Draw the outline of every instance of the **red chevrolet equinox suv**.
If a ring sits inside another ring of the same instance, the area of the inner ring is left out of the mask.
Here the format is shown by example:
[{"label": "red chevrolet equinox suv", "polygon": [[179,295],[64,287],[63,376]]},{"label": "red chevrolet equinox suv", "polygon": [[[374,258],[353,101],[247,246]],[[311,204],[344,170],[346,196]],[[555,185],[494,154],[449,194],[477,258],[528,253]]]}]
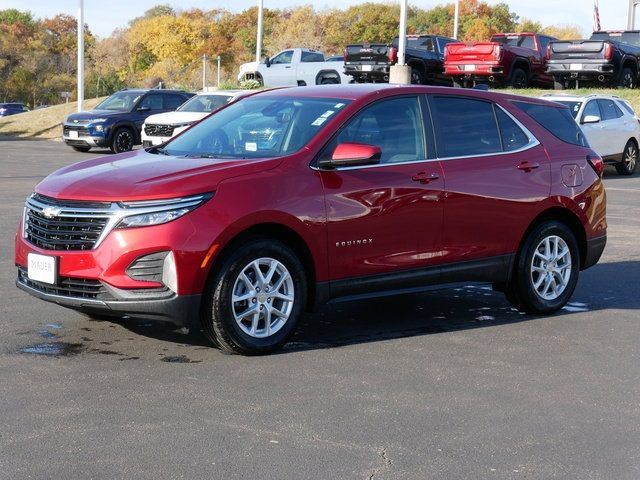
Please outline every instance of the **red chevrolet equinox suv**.
[{"label": "red chevrolet equinox suv", "polygon": [[601,177],[603,161],[590,147],[566,107],[543,100],[487,92],[435,87],[368,85],[306,87],[266,91],[229,105],[160,147],[93,159],[62,168],[44,179],[26,201],[15,243],[16,286],[36,297],[95,316],[153,319],[185,326],[200,325],[211,342],[227,352],[261,355],[285,344],[306,308],[334,299],[408,292],[454,282],[489,282],[518,309],[533,314],[549,314],[563,307],[574,291],[580,271],[597,263],[606,243],[606,197]]}]

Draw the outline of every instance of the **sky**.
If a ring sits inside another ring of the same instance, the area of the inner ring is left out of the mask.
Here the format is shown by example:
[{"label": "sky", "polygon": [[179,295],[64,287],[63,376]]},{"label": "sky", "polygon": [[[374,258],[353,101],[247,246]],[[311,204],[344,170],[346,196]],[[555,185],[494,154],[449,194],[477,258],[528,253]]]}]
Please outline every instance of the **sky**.
[{"label": "sky", "polygon": [[[166,2],[177,9],[199,8],[205,10],[217,8],[225,8],[232,11],[240,11],[258,4],[257,0],[234,0],[228,1],[200,0],[122,0],[84,0],[85,8],[85,21],[93,33],[102,37],[109,36],[114,29],[126,26],[129,20],[141,15],[152,6]],[[578,24],[587,36],[592,28],[593,0],[571,0],[567,1],[551,0],[485,0],[490,4],[507,3],[512,11],[519,15],[540,22],[544,25],[555,24]],[[77,14],[79,0],[0,0],[0,9],[15,8],[22,10],[29,10],[37,17],[50,17],[60,13]],[[600,16],[602,29],[626,29],[628,1],[624,0],[602,0],[600,4]],[[283,8],[311,4],[318,10],[337,7],[342,8],[361,3],[366,0],[322,0],[318,1],[302,0],[264,0],[264,7],[269,8]],[[430,8],[439,4],[448,3],[454,0],[409,0],[409,5],[424,8]]]}]

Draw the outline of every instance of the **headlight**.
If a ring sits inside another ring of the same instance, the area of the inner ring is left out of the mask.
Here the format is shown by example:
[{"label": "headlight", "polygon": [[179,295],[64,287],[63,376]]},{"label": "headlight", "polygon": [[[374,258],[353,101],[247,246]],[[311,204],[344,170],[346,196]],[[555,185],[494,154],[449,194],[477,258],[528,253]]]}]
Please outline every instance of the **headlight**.
[{"label": "headlight", "polygon": [[96,131],[101,132],[104,130],[104,126],[102,125],[96,125],[95,128]]},{"label": "headlight", "polygon": [[[117,228],[125,228],[158,225],[170,222],[197,208],[213,197],[213,193],[209,193],[173,199],[153,201],[133,202],[121,202],[122,209],[121,218],[116,227]],[[130,213],[126,212],[130,209]]]},{"label": "headlight", "polygon": [[91,125],[92,124],[99,123],[103,123],[107,121],[107,119],[105,118],[98,118],[96,119],[90,120]]}]

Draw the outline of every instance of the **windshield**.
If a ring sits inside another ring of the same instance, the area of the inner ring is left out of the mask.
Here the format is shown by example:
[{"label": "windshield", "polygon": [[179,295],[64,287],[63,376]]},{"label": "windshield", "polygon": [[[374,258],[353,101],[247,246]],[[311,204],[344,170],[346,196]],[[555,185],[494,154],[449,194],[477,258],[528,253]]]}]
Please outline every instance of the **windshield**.
[{"label": "windshield", "polygon": [[163,150],[167,155],[243,159],[252,158],[278,157],[295,152],[307,144],[339,110],[350,102],[340,99],[293,97],[261,97],[257,96],[231,105],[196,125],[169,143]]},{"label": "windshield", "polygon": [[583,102],[579,101],[557,100],[553,100],[557,103],[559,103],[568,107],[573,117],[576,118],[581,107]]},{"label": "windshield", "polygon": [[115,93],[96,106],[95,108],[99,110],[128,111],[130,111],[143,94],[140,92],[128,92],[119,92]]},{"label": "windshield", "polygon": [[178,108],[177,111],[190,112],[210,112],[229,102],[234,97],[227,95],[196,95]]}]

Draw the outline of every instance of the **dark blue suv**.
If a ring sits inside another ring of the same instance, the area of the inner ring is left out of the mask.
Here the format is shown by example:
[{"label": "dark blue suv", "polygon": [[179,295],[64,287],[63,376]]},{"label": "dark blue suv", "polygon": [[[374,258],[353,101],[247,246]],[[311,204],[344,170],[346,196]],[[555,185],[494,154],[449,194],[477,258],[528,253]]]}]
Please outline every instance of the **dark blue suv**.
[{"label": "dark blue suv", "polygon": [[0,103],[0,117],[12,115],[29,111],[29,110],[24,104],[20,103]]},{"label": "dark blue suv", "polygon": [[133,146],[141,143],[141,129],[145,119],[151,115],[174,110],[195,94],[179,90],[153,89],[149,90],[133,89],[127,89],[115,93],[96,106],[93,110],[71,114],[65,120],[63,126],[63,140],[76,151],[87,152],[93,147],[109,147],[114,154],[131,150]]}]

